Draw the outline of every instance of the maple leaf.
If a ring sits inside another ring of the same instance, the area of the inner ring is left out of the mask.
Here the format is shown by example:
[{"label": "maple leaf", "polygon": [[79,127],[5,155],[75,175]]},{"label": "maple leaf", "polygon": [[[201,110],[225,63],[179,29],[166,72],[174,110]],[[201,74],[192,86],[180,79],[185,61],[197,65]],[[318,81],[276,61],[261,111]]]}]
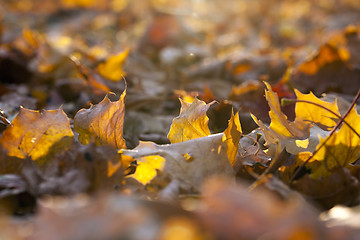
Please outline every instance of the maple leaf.
[{"label": "maple leaf", "polygon": [[[331,103],[323,101],[319,99],[311,92],[308,94],[304,94],[296,89],[294,89],[297,98],[298,102],[296,102],[295,111],[296,118],[301,118],[305,120],[308,120],[321,126],[329,128],[336,126],[336,121],[334,120],[335,116],[334,114],[328,111],[329,110],[339,115],[339,112],[337,104],[337,100]],[[309,104],[307,102],[314,103],[315,104]],[[308,101],[306,102],[301,102],[302,101]]]},{"label": "maple leaf", "polygon": [[89,143],[91,138],[96,137],[97,142],[101,144],[108,144],[120,149],[126,148],[125,141],[123,138],[123,125],[124,121],[125,109],[124,101],[126,94],[126,88],[121,95],[118,101],[112,103],[107,96],[99,103],[90,107],[89,109],[82,109],[75,115],[74,120],[74,127],[75,131],[79,133],[79,142],[85,145]]},{"label": "maple leaf", "polygon": [[242,131],[239,118],[239,113],[237,112],[234,116],[234,113],[232,112],[227,129],[224,131],[223,140],[227,145],[227,152],[228,158],[232,166],[233,165],[234,165],[236,161],[236,156],[238,149],[239,142],[241,137]]},{"label": "maple leaf", "polygon": [[106,79],[117,82],[121,80],[126,74],[122,68],[122,66],[125,60],[129,53],[129,49],[126,49],[126,50],[122,52],[117,55],[110,56],[104,63],[99,64],[97,69],[98,69],[99,74],[106,78]]},{"label": "maple leaf", "polygon": [[[227,146],[225,142],[223,142],[223,133],[219,133],[204,137],[190,140],[178,143],[164,145],[160,145],[150,142],[142,142],[133,150],[123,150],[123,154],[138,159],[147,156],[152,156],[152,158],[142,159],[143,162],[149,163],[148,165],[144,165],[144,168],[135,170],[140,172],[134,177],[141,182],[141,180],[146,178],[148,183],[152,179],[155,169],[161,169],[163,163],[154,157],[160,156],[166,160],[163,172],[169,175],[173,180],[177,180],[184,189],[189,189],[193,188],[199,190],[202,183],[206,178],[212,175],[221,175],[230,177],[233,176],[233,171],[227,155]],[[151,161],[158,161],[154,164],[149,162]],[[141,176],[147,174],[147,177]]]},{"label": "maple leaf", "polygon": [[193,139],[203,137],[210,135],[210,131],[208,125],[209,120],[206,113],[212,103],[207,104],[204,102],[195,98],[192,103],[187,102],[180,99],[181,104],[181,108],[179,116],[173,119],[168,136],[171,143],[175,143],[182,142]]},{"label": "maple leaf", "polygon": [[[313,178],[318,178],[328,176],[335,169],[340,167],[344,167],[353,162],[357,160],[360,156],[360,139],[358,135],[352,130],[355,130],[358,134],[360,131],[360,124],[359,126],[360,116],[354,107],[344,119],[351,125],[353,129],[351,129],[348,125],[344,124],[341,127],[341,128],[332,135],[330,135],[326,138],[320,138],[320,141],[317,147],[317,153],[312,157],[316,160],[320,162],[320,166],[313,168],[313,172],[310,176]],[[325,142],[324,146],[321,145]]]},{"label": "maple leaf", "polygon": [[[271,86],[266,82],[264,82],[267,88],[265,91],[265,96],[270,108],[269,115],[271,119],[271,123],[269,127],[265,126],[265,125],[262,121],[257,119],[254,115],[251,115],[262,131],[263,131],[266,142],[268,146],[272,147],[280,143],[281,150],[285,147],[287,147],[287,152],[296,154],[299,151],[304,151],[304,149],[291,149],[287,146],[296,145],[295,141],[300,140],[306,140],[310,135],[310,129],[313,125],[301,118],[296,118],[294,122],[287,121],[287,116],[281,112],[281,110],[278,95],[271,90]],[[313,128],[317,130],[319,129]]]},{"label": "maple leaf", "polygon": [[73,134],[71,129],[69,120],[61,108],[57,110],[44,110],[43,112],[35,111],[23,108],[20,108],[20,112],[3,133],[0,139],[0,145],[7,153],[10,156],[24,159],[28,157],[40,164],[47,162],[52,154],[62,151],[70,145],[73,141]]}]

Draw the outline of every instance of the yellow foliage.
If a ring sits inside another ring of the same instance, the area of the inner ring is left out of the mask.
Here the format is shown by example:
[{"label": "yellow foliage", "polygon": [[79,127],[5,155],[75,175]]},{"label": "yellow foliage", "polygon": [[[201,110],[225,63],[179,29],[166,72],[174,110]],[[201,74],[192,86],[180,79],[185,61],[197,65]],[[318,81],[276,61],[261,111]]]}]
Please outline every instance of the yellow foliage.
[{"label": "yellow foliage", "polygon": [[233,165],[234,165],[236,161],[236,156],[238,149],[239,142],[241,137],[242,131],[239,118],[239,113],[233,114],[233,111],[227,128],[224,132],[223,139],[221,140],[226,143],[227,147],[227,152],[228,158],[232,166]]},{"label": "yellow foliage", "polygon": [[209,120],[206,113],[212,103],[207,104],[204,102],[195,98],[192,103],[186,102],[180,99],[181,103],[181,108],[179,116],[173,119],[172,124],[170,130],[168,134],[168,138],[171,143],[175,143],[182,142],[193,139],[203,137],[210,135],[210,131],[208,127],[208,122]]},{"label": "yellow foliage", "polygon": [[[360,154],[360,138],[344,123],[339,130],[335,132],[332,136],[327,136],[328,139],[324,138],[320,138],[320,142],[318,146],[318,150],[317,154],[312,157],[316,160],[321,162],[321,164],[311,175],[312,178],[324,177],[329,175],[333,169],[346,166],[348,164],[353,162],[359,158]],[[350,112],[345,119],[353,128],[358,134],[360,131],[360,117],[357,113],[354,107]],[[326,141],[325,145],[320,148],[324,141]]]},{"label": "yellow foliage", "polygon": [[131,177],[135,179],[144,185],[148,183],[157,175],[157,171],[155,170],[159,170],[162,171],[165,165],[166,159],[160,156],[156,155],[152,156],[147,156],[137,159],[138,167],[137,165],[136,171]]},{"label": "yellow foliage", "polygon": [[265,126],[265,125],[262,121],[257,119],[253,114],[252,117],[257,124],[264,133],[264,137],[268,146],[280,144],[282,150],[287,145],[295,143],[296,140],[304,140],[309,137],[310,133],[309,129],[311,128],[312,124],[305,121],[301,118],[296,118],[294,122],[290,122],[287,118],[287,116],[281,112],[279,100],[277,94],[271,90],[271,86],[265,82],[267,89],[265,92],[265,96],[270,108],[269,114],[271,119],[271,123],[269,127]]},{"label": "yellow foliage", "polygon": [[265,96],[270,108],[269,115],[271,119],[270,129],[271,129],[280,134],[286,137],[290,137],[294,138],[303,139],[308,135],[309,124],[300,119],[297,119],[293,122],[289,122],[286,115],[281,112],[280,104],[279,99],[276,93],[271,90],[271,86],[266,82],[265,83],[267,89],[265,92]]},{"label": "yellow foliage", "polygon": [[75,115],[74,120],[74,130],[79,133],[79,142],[85,145],[89,143],[91,138],[95,138],[99,144],[108,144],[113,146],[119,149],[126,148],[125,141],[123,138],[123,126],[125,113],[125,109],[124,100],[126,95],[126,91],[125,89],[117,102],[111,102],[107,96],[98,104],[92,106],[88,109],[82,109]]},{"label": "yellow foliage", "polygon": [[90,7],[94,5],[96,1],[94,0],[62,0],[62,4],[65,6],[70,7]]},{"label": "yellow foliage", "polygon": [[103,63],[99,64],[97,69],[98,69],[99,74],[106,78],[106,79],[117,82],[121,80],[126,74],[123,69],[122,67],[129,53],[129,49],[126,49],[126,50],[116,55],[111,56]]},{"label": "yellow foliage", "polygon": [[[325,109],[315,105],[303,102],[297,102],[295,109],[296,118],[301,118],[323,126],[329,127],[333,127],[336,125],[336,121],[333,120],[336,119],[336,116]],[[298,100],[305,100],[322,106],[333,111],[335,113],[339,115],[339,112],[336,99],[333,103],[326,102],[319,99],[311,92],[308,94],[304,94],[295,89],[295,93]]]},{"label": "yellow foliage", "polygon": [[24,159],[30,156],[32,160],[36,161],[40,164],[44,163],[50,159],[50,155],[63,150],[73,142],[73,134],[71,129],[69,120],[62,109],[45,111],[41,112],[21,108],[18,115],[3,133],[0,139],[0,145],[6,150],[8,155]]}]

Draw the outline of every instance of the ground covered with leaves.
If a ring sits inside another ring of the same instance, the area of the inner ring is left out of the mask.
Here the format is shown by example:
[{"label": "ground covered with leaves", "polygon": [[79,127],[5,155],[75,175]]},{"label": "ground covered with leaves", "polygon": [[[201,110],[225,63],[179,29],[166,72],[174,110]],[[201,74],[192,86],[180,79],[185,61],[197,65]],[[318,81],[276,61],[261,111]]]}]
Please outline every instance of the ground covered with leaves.
[{"label": "ground covered with leaves", "polygon": [[360,239],[360,162],[360,120],[358,101],[360,94],[360,2],[356,0],[266,0],[210,0],[204,1],[144,0],[25,0],[19,1],[1,0],[0,17],[0,212],[0,239],[284,239]]}]

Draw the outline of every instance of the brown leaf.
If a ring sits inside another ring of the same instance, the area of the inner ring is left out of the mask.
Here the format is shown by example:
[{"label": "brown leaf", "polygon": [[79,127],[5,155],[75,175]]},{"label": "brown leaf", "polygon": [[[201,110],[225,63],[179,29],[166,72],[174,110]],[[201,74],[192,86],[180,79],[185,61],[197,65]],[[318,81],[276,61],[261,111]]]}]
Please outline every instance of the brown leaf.
[{"label": "brown leaf", "polygon": [[45,110],[42,112],[30,110],[23,108],[21,108],[19,113],[14,120],[3,133],[0,139],[0,145],[7,153],[10,156],[24,159],[28,157],[40,164],[48,162],[51,156],[57,152],[62,151],[68,147],[73,141],[73,134],[71,129],[69,120],[61,108],[57,110]]},{"label": "brown leaf", "polygon": [[90,142],[91,138],[95,138],[98,143],[103,144],[108,144],[120,149],[126,148],[125,141],[123,138],[123,125],[124,121],[125,111],[124,99],[126,95],[126,90],[124,90],[120,97],[118,101],[112,103],[107,96],[99,103],[90,107],[89,109],[82,109],[75,115],[74,120],[74,127],[75,131],[79,133],[79,141],[83,144],[87,144]]},{"label": "brown leaf", "polygon": [[299,239],[317,239],[328,238],[324,233],[324,227],[317,219],[316,211],[301,199],[294,196],[286,201],[282,201],[271,193],[262,189],[255,191],[249,192],[247,188],[241,184],[237,185],[233,182],[219,178],[212,178],[204,185],[202,200],[198,208],[197,213],[205,227],[205,229],[211,231],[213,236],[217,236],[221,239],[297,239],[296,237],[300,237]]}]

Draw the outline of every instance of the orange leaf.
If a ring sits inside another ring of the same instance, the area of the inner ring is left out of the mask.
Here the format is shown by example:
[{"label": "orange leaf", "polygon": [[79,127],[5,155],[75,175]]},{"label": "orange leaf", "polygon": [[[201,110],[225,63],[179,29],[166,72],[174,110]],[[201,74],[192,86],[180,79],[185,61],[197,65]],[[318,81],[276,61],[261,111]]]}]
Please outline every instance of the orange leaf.
[{"label": "orange leaf", "polygon": [[210,131],[208,127],[208,118],[206,114],[207,110],[208,110],[212,103],[206,104],[206,103],[195,98],[192,103],[186,102],[180,99],[181,103],[181,108],[179,116],[173,119],[172,124],[170,130],[168,134],[168,138],[171,143],[175,143],[182,142],[193,139],[203,137],[210,135]]},{"label": "orange leaf", "polygon": [[233,165],[234,165],[236,161],[236,156],[238,149],[239,142],[241,137],[242,131],[239,118],[239,113],[233,114],[233,112],[232,112],[227,129],[224,131],[223,142],[226,142],[227,146],[227,152],[228,158],[232,166]]},{"label": "orange leaf", "polygon": [[75,115],[74,122],[74,127],[75,131],[79,133],[79,139],[80,143],[84,144],[88,144],[91,138],[96,137],[97,142],[101,144],[108,144],[120,149],[126,148],[125,141],[123,138],[123,125],[124,121],[125,111],[124,99],[126,95],[126,88],[121,96],[119,100],[115,102],[111,102],[107,96],[98,104],[92,106],[88,109],[82,109]]},{"label": "orange leaf", "polygon": [[69,120],[62,109],[54,110],[46,110],[42,112],[30,110],[23,108],[21,108],[19,113],[13,121],[3,133],[0,139],[0,145],[7,151],[8,155],[24,159],[24,158],[29,157],[41,164],[47,162],[49,159],[50,155],[63,150],[73,142],[73,134],[71,129]]},{"label": "orange leaf", "polygon": [[324,65],[338,60],[343,61],[347,61],[349,57],[349,54],[346,49],[342,48],[337,48],[328,44],[326,44],[320,47],[318,54],[312,58],[304,63],[300,65],[298,69],[299,71],[309,75],[313,75],[317,73],[320,68],[324,66]]}]

